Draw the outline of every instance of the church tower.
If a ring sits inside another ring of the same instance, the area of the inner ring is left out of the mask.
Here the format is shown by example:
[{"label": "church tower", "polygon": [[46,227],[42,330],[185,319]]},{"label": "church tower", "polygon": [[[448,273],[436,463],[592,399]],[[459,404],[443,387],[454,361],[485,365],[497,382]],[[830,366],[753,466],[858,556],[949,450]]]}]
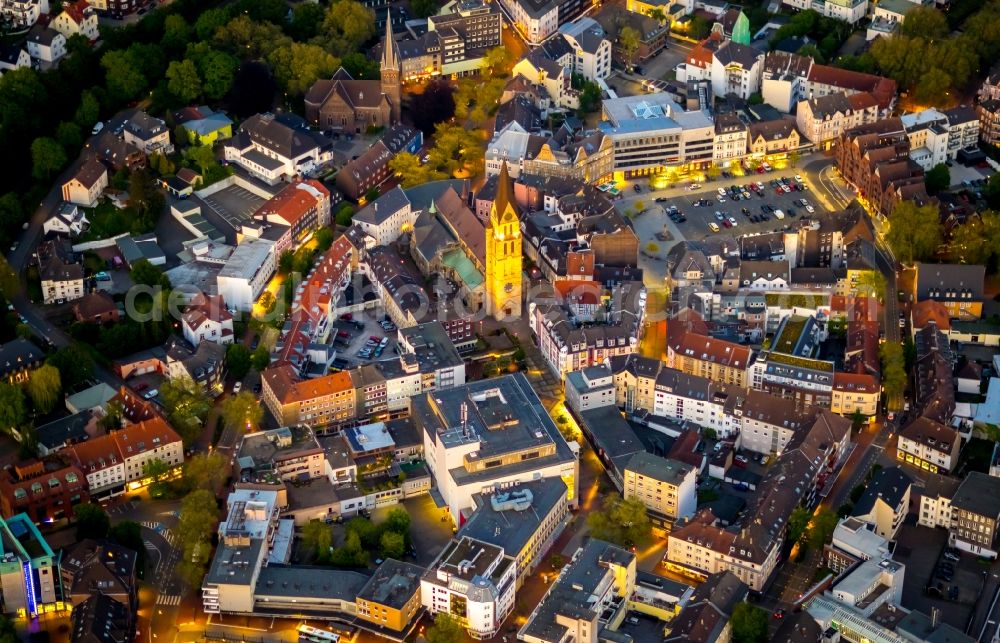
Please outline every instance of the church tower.
[{"label": "church tower", "polygon": [[382,93],[389,99],[391,112],[390,117],[390,124],[396,124],[400,122],[401,112],[401,59],[398,48],[393,36],[391,21],[387,16],[380,71]]},{"label": "church tower", "polygon": [[485,280],[487,313],[499,321],[509,317],[520,317],[522,302],[522,243],[519,220],[515,207],[513,195],[513,185],[504,161],[498,180],[497,189],[486,228]]}]

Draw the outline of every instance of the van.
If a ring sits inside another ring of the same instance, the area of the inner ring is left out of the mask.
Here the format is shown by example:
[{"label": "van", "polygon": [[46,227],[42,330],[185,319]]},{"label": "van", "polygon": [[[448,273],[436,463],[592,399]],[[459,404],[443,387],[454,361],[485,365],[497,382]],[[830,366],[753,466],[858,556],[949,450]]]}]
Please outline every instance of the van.
[{"label": "van", "polygon": [[781,220],[785,218],[785,216],[782,210],[778,209],[775,209],[773,215],[779,220]]},{"label": "van", "polygon": [[709,225],[709,229],[713,232],[718,233],[720,230],[719,226],[714,222],[710,222]]}]

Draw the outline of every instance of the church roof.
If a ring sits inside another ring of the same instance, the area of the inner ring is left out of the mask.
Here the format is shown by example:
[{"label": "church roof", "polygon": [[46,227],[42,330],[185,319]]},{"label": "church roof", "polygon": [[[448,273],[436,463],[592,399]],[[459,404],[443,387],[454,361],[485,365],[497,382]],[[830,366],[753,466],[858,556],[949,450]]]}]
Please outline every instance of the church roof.
[{"label": "church roof", "polygon": [[509,175],[508,168],[505,161],[501,164],[501,169],[497,183],[496,195],[493,201],[493,212],[500,214],[506,211],[508,206],[517,213],[516,203],[512,193],[513,183]]}]

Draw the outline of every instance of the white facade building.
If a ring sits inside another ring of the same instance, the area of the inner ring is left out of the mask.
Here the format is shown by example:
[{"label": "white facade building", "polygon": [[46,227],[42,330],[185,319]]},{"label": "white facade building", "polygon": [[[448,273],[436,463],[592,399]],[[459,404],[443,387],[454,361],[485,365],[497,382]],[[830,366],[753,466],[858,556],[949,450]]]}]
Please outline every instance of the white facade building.
[{"label": "white facade building", "polygon": [[217,290],[231,309],[249,311],[278,267],[275,255],[273,242],[265,239],[250,239],[239,245],[219,272],[217,278]]}]

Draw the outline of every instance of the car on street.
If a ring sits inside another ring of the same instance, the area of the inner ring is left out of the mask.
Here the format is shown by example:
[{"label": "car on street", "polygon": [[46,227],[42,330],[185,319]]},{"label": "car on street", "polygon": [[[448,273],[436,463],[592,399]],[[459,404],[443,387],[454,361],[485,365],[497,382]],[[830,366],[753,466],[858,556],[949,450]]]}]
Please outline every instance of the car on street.
[{"label": "car on street", "polygon": [[724,214],[719,211],[715,211],[715,216],[716,220],[720,221],[720,222],[724,220],[725,218]]},{"label": "car on street", "polygon": [[242,388],[242,381],[237,381],[233,386],[232,390],[232,394],[234,395],[239,394]]},{"label": "car on street", "polygon": [[714,222],[710,222],[708,226],[711,231],[716,233],[720,232],[720,229],[718,225]]},{"label": "car on street", "polygon": [[774,216],[779,220],[784,220],[785,216],[782,210],[778,209],[774,209],[773,212]]},{"label": "car on street", "polygon": [[815,213],[815,209],[812,205],[806,204],[805,207],[806,211],[810,213]]},{"label": "car on street", "polygon": [[151,400],[157,396],[158,396],[158,390],[156,389],[151,389],[144,394],[143,397],[146,400]]},{"label": "car on street", "polygon": [[724,196],[726,193],[726,192],[725,188],[721,187],[720,186],[717,190],[717,191],[720,196]]},{"label": "car on street", "polygon": [[669,200],[665,197],[658,197],[654,199],[655,204],[656,203],[663,203],[668,201]]},{"label": "car on street", "polygon": [[728,221],[732,227],[737,227],[738,225],[737,221],[733,216],[729,216],[731,217],[728,217]]},{"label": "car on street", "polygon": [[779,620],[784,618],[785,614],[785,610],[782,608],[778,608],[773,612],[773,616],[774,618]]},{"label": "car on street", "polygon": [[93,127],[91,133],[92,135],[96,135],[100,133],[104,128],[104,124],[102,121],[98,121]]},{"label": "car on street", "polygon": [[944,558],[951,561],[956,562],[960,561],[960,556],[954,551],[949,550],[944,552]]}]

